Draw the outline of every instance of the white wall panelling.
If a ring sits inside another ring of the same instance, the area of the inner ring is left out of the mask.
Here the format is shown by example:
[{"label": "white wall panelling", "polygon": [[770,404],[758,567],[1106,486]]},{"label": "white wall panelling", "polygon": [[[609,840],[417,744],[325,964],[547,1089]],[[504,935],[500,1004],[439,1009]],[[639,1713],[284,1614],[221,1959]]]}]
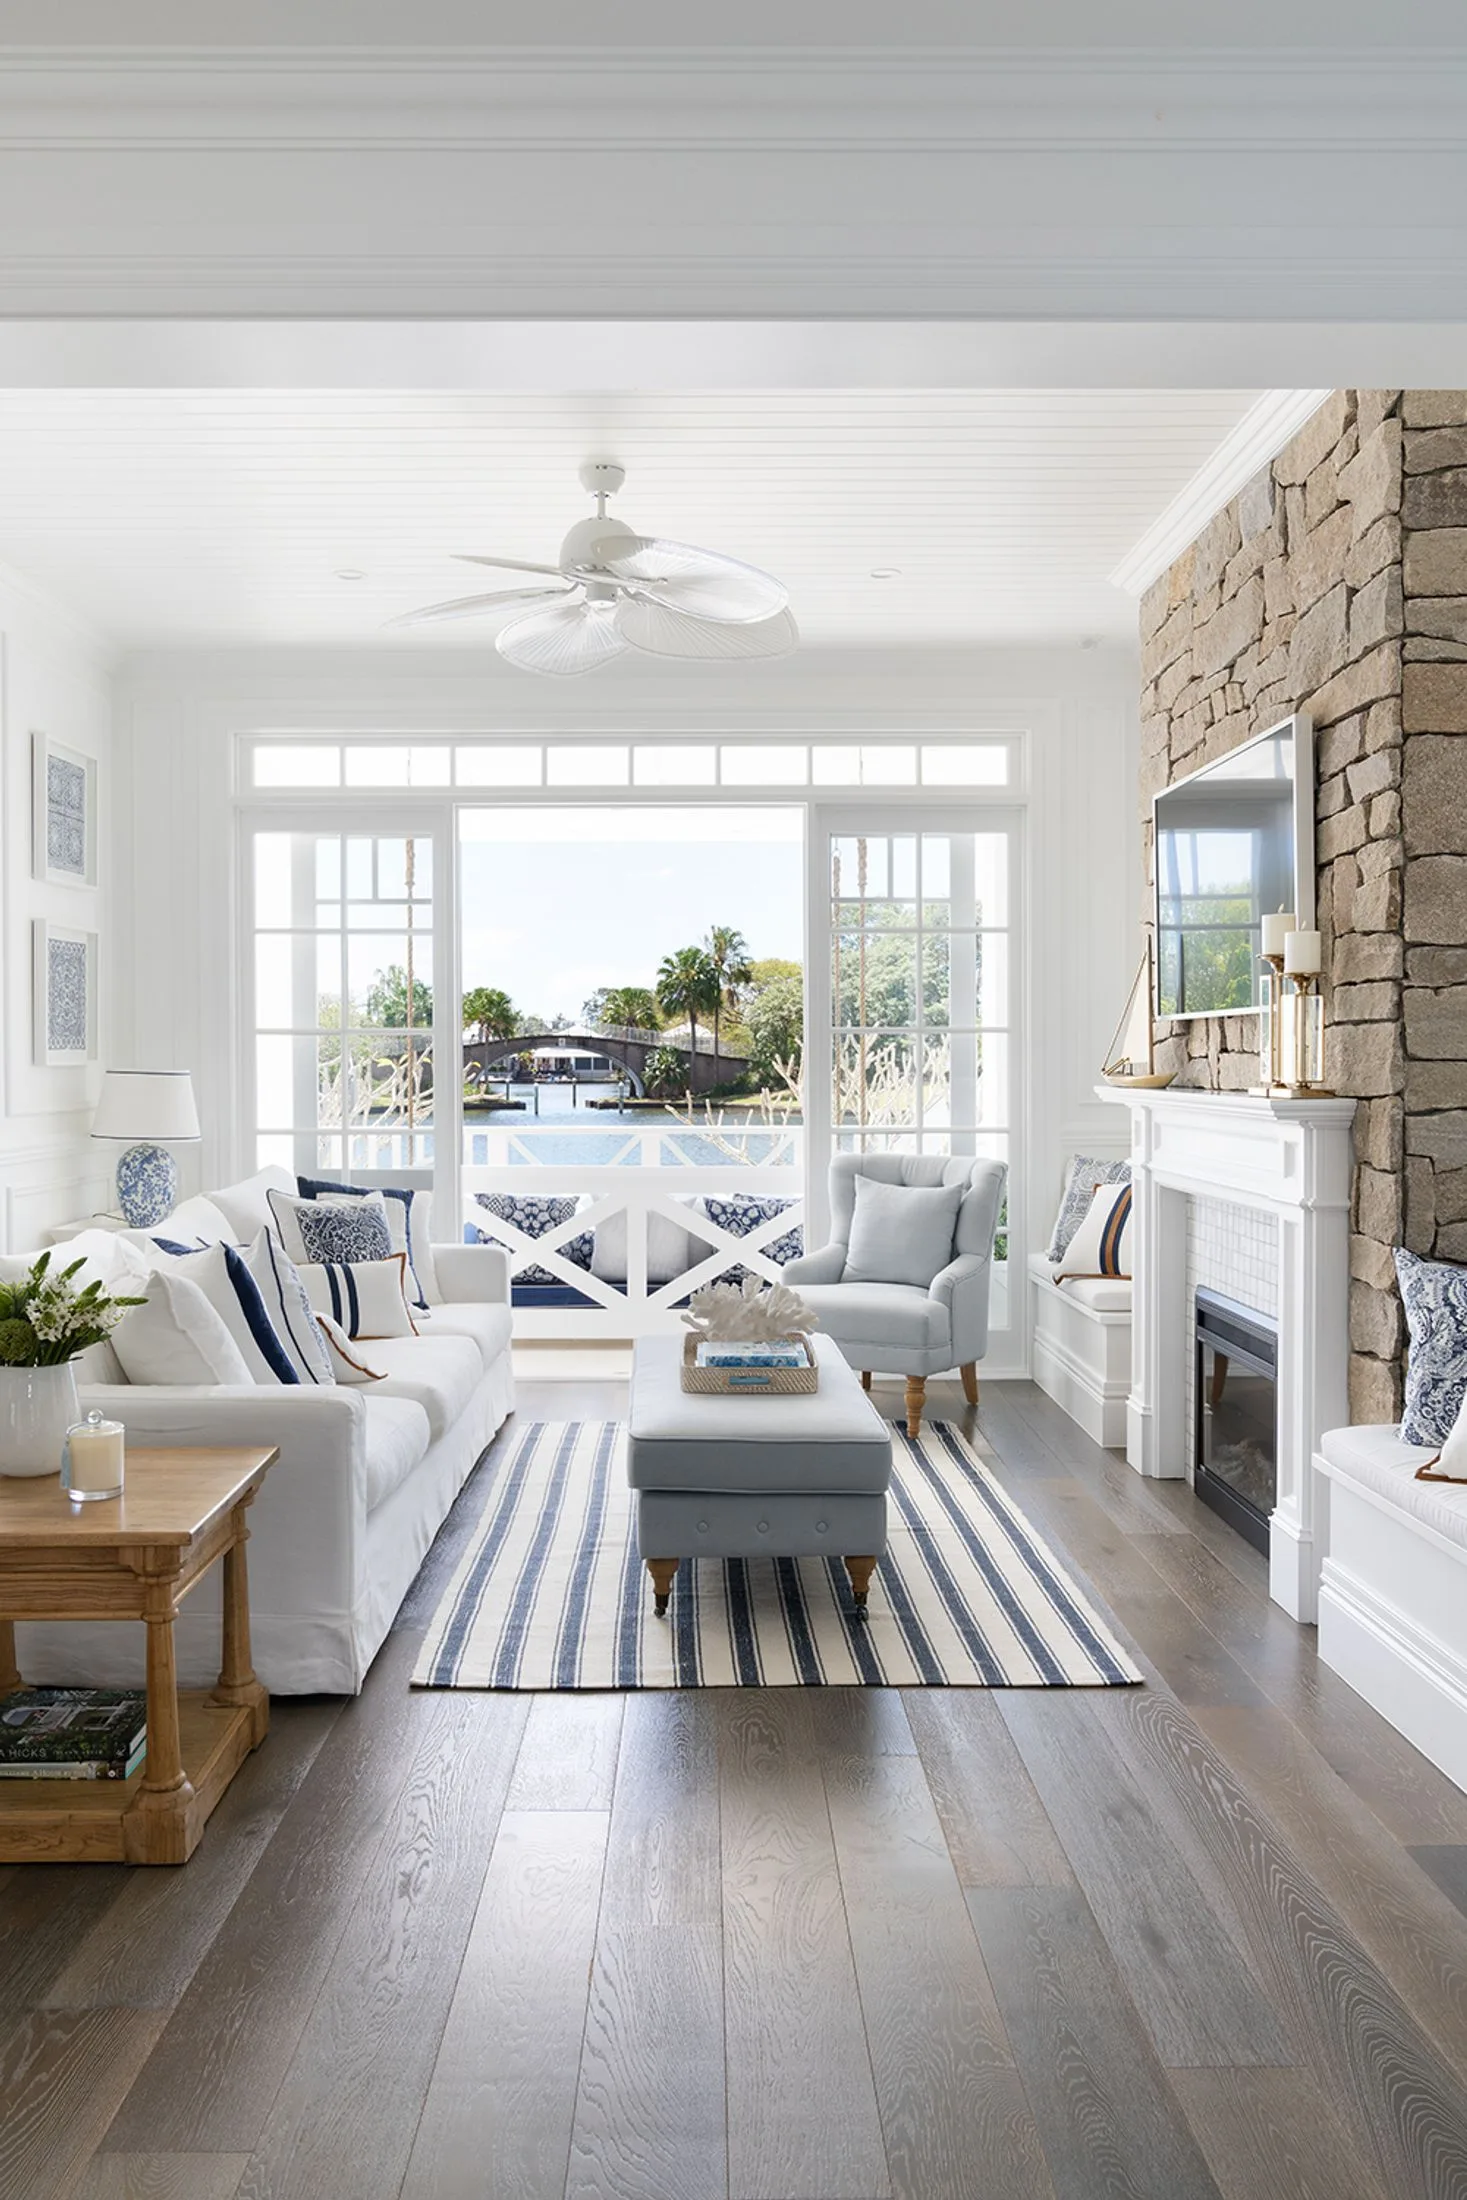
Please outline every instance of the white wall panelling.
[{"label": "white wall panelling", "polygon": [[239,948],[232,770],[238,734],[268,731],[308,738],[323,731],[474,736],[673,734],[695,740],[714,733],[875,738],[884,733],[1025,733],[1026,785],[997,793],[1028,808],[1027,917],[1032,1044],[1024,1073],[1025,1212],[1047,1231],[1065,1151],[1092,1138],[1113,1142],[1114,1122],[1091,1092],[1096,1067],[1135,963],[1135,658],[1128,648],[808,652],[780,666],[719,672],[716,684],[660,669],[598,687],[595,699],[485,666],[479,653],[396,656],[341,652],[158,652],[130,659],[122,683],[118,730],[127,792],[118,820],[122,1030],[147,1048],[149,1063],[195,1071],[204,1144],[179,1156],[190,1184],[222,1181],[246,1163],[236,1109],[239,1068],[233,979]]},{"label": "white wall panelling", "polygon": [[[45,1067],[35,1062],[33,1038],[33,928],[36,919],[100,935],[100,1046],[105,1060],[111,1022],[111,988],[116,965],[109,918],[115,895],[110,846],[111,660],[97,639],[15,576],[0,573],[0,878],[4,915],[3,1012],[0,1016],[0,1053],[3,1057],[3,1107],[0,1111],[0,1230],[6,1250],[34,1245],[43,1227],[89,1211],[106,1200],[110,1179],[110,1149],[94,1146],[88,1136],[99,1066]],[[32,736],[38,729],[72,750],[97,758],[100,813],[100,877],[95,889],[36,880],[33,861]]]}]

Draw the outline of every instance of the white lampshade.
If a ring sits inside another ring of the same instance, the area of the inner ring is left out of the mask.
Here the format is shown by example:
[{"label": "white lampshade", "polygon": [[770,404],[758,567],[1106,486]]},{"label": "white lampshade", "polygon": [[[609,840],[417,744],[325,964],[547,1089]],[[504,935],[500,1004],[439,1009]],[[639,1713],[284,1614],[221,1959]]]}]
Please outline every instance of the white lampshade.
[{"label": "white lampshade", "polygon": [[105,1073],[91,1131],[92,1137],[131,1141],[197,1141],[201,1136],[190,1072],[151,1072],[110,1070]]}]

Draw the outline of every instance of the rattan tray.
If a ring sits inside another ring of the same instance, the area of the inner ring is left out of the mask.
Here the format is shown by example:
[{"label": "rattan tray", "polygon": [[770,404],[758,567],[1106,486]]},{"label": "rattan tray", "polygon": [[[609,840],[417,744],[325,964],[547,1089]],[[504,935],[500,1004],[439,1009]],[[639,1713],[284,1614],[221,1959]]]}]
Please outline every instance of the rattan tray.
[{"label": "rattan tray", "polygon": [[808,1361],[804,1368],[722,1368],[700,1367],[696,1364],[697,1339],[690,1333],[685,1339],[680,1373],[682,1390],[687,1393],[705,1395],[796,1395],[816,1393],[819,1383],[819,1368],[807,1342],[801,1341]]}]

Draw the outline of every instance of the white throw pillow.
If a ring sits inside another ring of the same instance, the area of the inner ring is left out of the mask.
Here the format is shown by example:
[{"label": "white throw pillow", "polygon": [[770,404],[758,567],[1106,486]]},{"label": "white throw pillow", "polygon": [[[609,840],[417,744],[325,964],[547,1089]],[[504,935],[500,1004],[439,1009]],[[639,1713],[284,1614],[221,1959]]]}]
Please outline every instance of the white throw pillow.
[{"label": "white throw pillow", "polygon": [[221,1208],[207,1195],[196,1195],[181,1202],[150,1234],[176,1241],[212,1243],[230,1240],[241,1234]]},{"label": "white throw pillow", "polygon": [[1129,1226],[1132,1209],[1132,1185],[1125,1183],[1099,1187],[1094,1193],[1085,1218],[1068,1245],[1056,1282],[1071,1278],[1130,1278],[1131,1270],[1129,1247]]},{"label": "white throw pillow", "polygon": [[315,1317],[331,1360],[333,1381],[343,1385],[360,1385],[385,1379],[385,1371],[373,1368],[358,1355],[356,1348],[344,1329],[328,1315],[320,1314]]},{"label": "white throw pillow", "polygon": [[300,1372],[277,1332],[259,1286],[241,1252],[220,1243],[177,1256],[160,1250],[156,1255],[157,1271],[182,1276],[199,1287],[220,1317],[238,1349],[251,1381],[263,1385],[300,1383]]},{"label": "white throw pillow", "polygon": [[113,1334],[112,1344],[130,1384],[252,1386],[254,1378],[226,1324],[197,1283],[165,1266],[148,1274],[140,1288],[147,1289],[147,1304],[130,1310]]},{"label": "white throw pillow", "polygon": [[[245,1180],[209,1193],[206,1198],[223,1216],[227,1228],[218,1234],[243,1243],[250,1240],[259,1229],[269,1224],[268,1193],[272,1188],[293,1194],[296,1182],[290,1171],[277,1164],[267,1166]],[[212,1232],[204,1230],[199,1233],[207,1238]]]},{"label": "white throw pillow", "polygon": [[842,1281],[929,1287],[935,1276],[951,1262],[958,1210],[967,1187],[964,1183],[927,1187],[891,1183],[858,1174],[854,1179],[855,1204]]},{"label": "white throw pillow", "polygon": [[272,1231],[262,1227],[251,1244],[239,1250],[239,1256],[259,1289],[274,1332],[303,1384],[331,1384],[335,1379],[332,1358],[301,1276]]},{"label": "white throw pillow", "polygon": [[300,1198],[340,1204],[365,1199],[384,1205],[392,1251],[406,1251],[408,1258],[411,1303],[422,1309],[440,1300],[431,1242],[431,1192],[426,1188],[390,1186],[364,1187],[341,1183],[335,1179],[302,1177],[296,1180]]},{"label": "white throw pillow", "polygon": [[353,1340],[418,1334],[406,1298],[406,1255],[400,1252],[382,1260],[364,1262],[303,1264],[299,1273],[315,1312],[331,1316]]}]

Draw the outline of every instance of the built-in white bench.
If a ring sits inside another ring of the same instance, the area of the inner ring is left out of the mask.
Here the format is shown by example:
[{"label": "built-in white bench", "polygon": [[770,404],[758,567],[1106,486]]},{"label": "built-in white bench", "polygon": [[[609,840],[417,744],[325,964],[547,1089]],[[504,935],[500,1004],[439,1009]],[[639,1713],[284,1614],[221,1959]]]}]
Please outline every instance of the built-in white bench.
[{"label": "built-in white bench", "polygon": [[1029,1259],[1034,1380],[1095,1442],[1113,1449],[1126,1445],[1127,1402],[1131,1384],[1131,1337],[1132,1285],[1128,1279],[1075,1278],[1057,1284],[1058,1266],[1035,1254]]},{"label": "built-in white bench", "polygon": [[1467,1486],[1417,1482],[1414,1472],[1434,1456],[1434,1449],[1406,1445],[1392,1425],[1331,1430],[1323,1435],[1313,1463],[1324,1495],[1325,1549],[1318,1606],[1319,1656],[1449,1777],[1467,1790]]}]

